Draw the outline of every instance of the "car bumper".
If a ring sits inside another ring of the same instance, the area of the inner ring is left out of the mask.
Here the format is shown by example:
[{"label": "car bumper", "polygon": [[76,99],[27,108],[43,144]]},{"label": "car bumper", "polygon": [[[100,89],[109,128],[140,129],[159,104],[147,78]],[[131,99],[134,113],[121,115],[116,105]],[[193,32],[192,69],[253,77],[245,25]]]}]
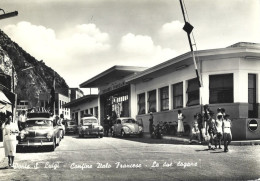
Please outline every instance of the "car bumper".
[{"label": "car bumper", "polygon": [[86,136],[91,135],[89,136],[94,135],[103,135],[104,134],[103,131],[97,130],[83,130],[85,131],[81,131],[80,134]]},{"label": "car bumper", "polygon": [[126,135],[139,135],[143,134],[143,132],[125,132]]},{"label": "car bumper", "polygon": [[45,138],[41,139],[37,139],[33,140],[34,139],[26,140],[22,140],[18,142],[18,146],[23,146],[23,147],[27,146],[31,146],[29,147],[34,146],[36,147],[41,146],[49,146],[53,145],[53,139],[50,139]]}]

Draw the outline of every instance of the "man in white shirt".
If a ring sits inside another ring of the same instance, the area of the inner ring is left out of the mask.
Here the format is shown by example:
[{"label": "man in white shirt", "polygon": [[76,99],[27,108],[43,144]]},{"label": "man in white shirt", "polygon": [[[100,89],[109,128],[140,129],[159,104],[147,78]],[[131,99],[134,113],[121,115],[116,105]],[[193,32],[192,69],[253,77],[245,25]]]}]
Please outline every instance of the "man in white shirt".
[{"label": "man in white shirt", "polygon": [[24,109],[18,119],[19,127],[19,129],[20,131],[25,128],[26,117]]},{"label": "man in white shirt", "polygon": [[230,143],[232,139],[231,127],[232,125],[230,118],[229,120],[229,115],[225,114],[227,115],[224,115],[223,124],[223,128],[224,144],[224,152],[228,152],[229,150],[228,151],[228,146]]}]

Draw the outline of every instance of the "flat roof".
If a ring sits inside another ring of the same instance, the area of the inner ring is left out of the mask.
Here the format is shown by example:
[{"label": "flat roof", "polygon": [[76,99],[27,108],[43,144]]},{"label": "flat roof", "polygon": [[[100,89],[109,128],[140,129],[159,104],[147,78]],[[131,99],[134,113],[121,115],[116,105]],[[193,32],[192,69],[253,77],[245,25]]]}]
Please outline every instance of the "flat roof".
[{"label": "flat roof", "polygon": [[80,105],[81,104],[85,103],[89,101],[91,101],[98,98],[98,95],[96,94],[92,94],[90,95],[86,95],[77,99],[75,99],[63,105],[64,108],[69,108]]},{"label": "flat roof", "polygon": [[116,65],[104,71],[90,79],[80,84],[80,88],[87,88],[98,87],[102,86],[107,85],[112,82],[119,80],[128,76],[135,73],[140,72],[148,68],[146,67],[128,66],[122,66]]},{"label": "flat roof", "polygon": [[[194,66],[193,60],[191,51],[183,54],[159,64],[133,75],[126,78],[126,83],[132,83],[136,82],[141,81],[145,82],[162,75],[166,74],[170,72],[177,71],[186,67],[190,66]],[[218,56],[220,58],[230,56],[230,57],[234,56],[234,54],[238,56],[246,56],[250,54],[250,55],[259,56],[260,50],[260,44],[256,43],[243,42],[239,42],[225,48],[213,49],[194,51],[195,56],[197,60],[195,61],[208,59],[209,60],[213,58],[214,60],[214,56]]]}]

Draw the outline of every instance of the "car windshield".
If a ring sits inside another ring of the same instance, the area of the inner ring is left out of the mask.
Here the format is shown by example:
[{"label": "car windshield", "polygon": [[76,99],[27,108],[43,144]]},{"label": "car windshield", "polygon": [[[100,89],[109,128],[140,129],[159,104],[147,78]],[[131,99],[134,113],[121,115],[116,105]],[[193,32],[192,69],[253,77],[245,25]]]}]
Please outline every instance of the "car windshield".
[{"label": "car windshield", "polygon": [[123,123],[135,123],[137,122],[133,119],[123,119],[123,121],[122,119]]},{"label": "car windshield", "polygon": [[97,123],[97,120],[95,119],[83,119],[82,122],[83,126],[84,125],[91,123]]},{"label": "car windshield", "polygon": [[52,121],[50,120],[27,120],[26,123],[27,128],[28,127],[37,126],[52,126]]}]

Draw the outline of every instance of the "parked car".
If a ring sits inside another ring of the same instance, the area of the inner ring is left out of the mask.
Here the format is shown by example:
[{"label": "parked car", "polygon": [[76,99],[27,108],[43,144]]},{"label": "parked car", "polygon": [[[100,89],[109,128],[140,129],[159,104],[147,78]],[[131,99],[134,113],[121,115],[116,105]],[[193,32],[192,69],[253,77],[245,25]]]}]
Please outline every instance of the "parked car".
[{"label": "parked car", "polygon": [[99,123],[98,119],[96,117],[90,116],[86,116],[81,118],[80,124],[78,128],[79,137],[90,136],[94,136],[102,138],[104,134],[104,130],[102,126]]},{"label": "parked car", "polygon": [[129,135],[136,135],[140,137],[144,136],[143,135],[143,125],[142,120],[137,121],[133,118],[129,117],[120,117],[122,118],[117,118],[113,126],[112,127],[112,136],[118,136],[125,137]]},{"label": "parked car", "polygon": [[67,122],[66,120],[65,127],[66,133],[72,133],[76,134],[77,133],[77,129],[78,129],[75,121],[69,120]]},{"label": "parked car", "polygon": [[54,151],[57,145],[58,146],[61,140],[60,135],[60,131],[59,127],[55,122],[52,117],[50,117],[49,113],[28,113],[25,125],[25,128],[20,131],[18,138],[18,147],[49,147],[51,151]]}]

